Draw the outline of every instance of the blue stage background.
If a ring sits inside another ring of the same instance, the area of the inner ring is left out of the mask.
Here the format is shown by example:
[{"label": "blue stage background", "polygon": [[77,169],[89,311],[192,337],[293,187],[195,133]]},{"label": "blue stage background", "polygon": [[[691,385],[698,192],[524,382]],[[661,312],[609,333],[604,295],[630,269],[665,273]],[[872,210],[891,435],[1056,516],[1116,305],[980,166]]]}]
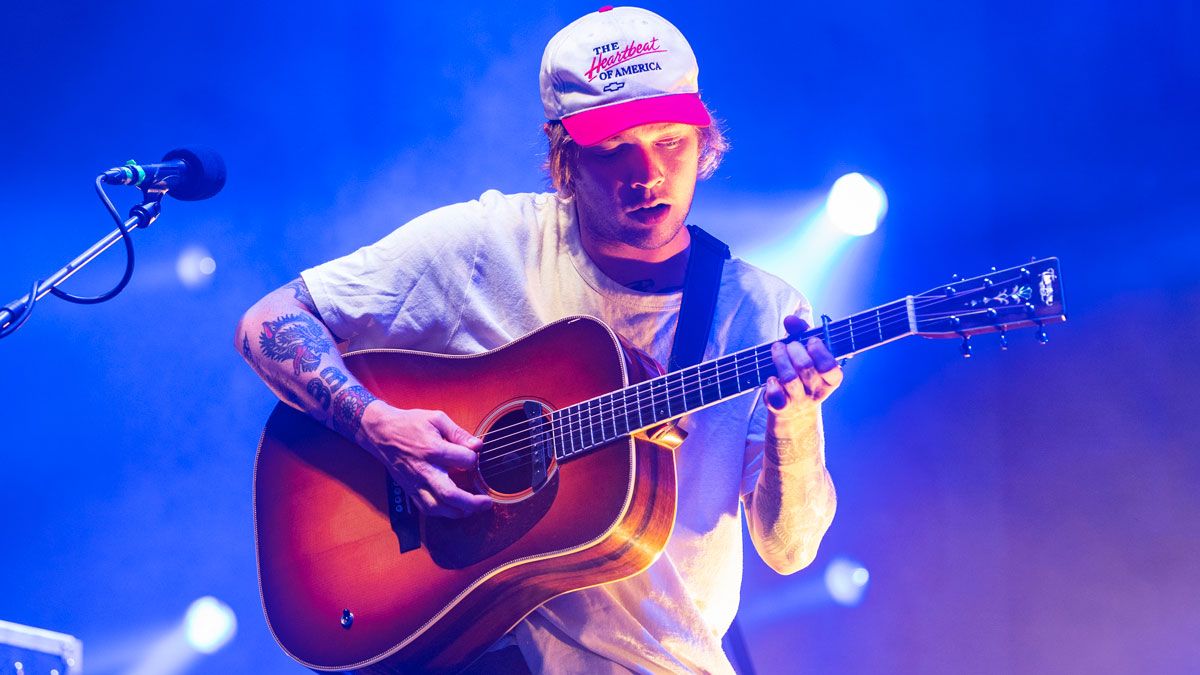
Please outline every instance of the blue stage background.
[{"label": "blue stage background", "polygon": [[[664,1],[646,5],[679,25],[699,55],[703,96],[727,123],[734,149],[717,175],[701,187],[692,217],[749,259],[792,243],[834,179],[848,171],[867,172],[887,189],[891,209],[880,232],[826,258],[813,304],[834,317],[1035,255],[1062,257],[1070,320],[1039,347],[1030,332],[1014,335],[1007,353],[979,338],[976,358],[963,363],[953,342],[905,341],[851,361],[845,386],[827,406],[828,457],[839,495],[838,516],[812,568],[783,579],[761,566],[748,543],[742,623],[759,673],[1200,672],[1200,433],[1196,418],[1200,319],[1200,131],[1200,10],[1194,2],[865,2],[750,4],[735,7]],[[250,490],[254,448],[274,400],[233,349],[233,325],[245,308],[307,267],[371,242],[428,208],[476,197],[485,190],[544,190],[537,71],[543,45],[558,28],[595,6],[535,1],[520,4],[394,3],[7,3],[0,11],[0,40],[10,58],[0,73],[0,159],[5,166],[0,303],[15,297],[112,229],[89,184],[98,172],[132,158],[153,162],[170,148],[197,142],[218,149],[229,163],[229,186],[209,202],[166,201],[161,221],[137,235],[137,269],[130,287],[112,302],[88,308],[45,299],[24,329],[0,343],[0,477],[0,618],[82,637],[88,673],[130,673],[197,596],[216,595],[236,610],[239,631],[228,647],[189,666],[193,673],[303,672],[276,648],[263,620],[256,589]],[[817,592],[825,565],[840,555],[860,561],[872,575],[861,605],[844,608]],[[115,248],[68,285],[75,292],[101,292],[121,274],[121,253]],[[217,265],[196,288],[181,284],[176,261],[188,247],[202,247]],[[137,195],[115,189],[124,210]]]}]

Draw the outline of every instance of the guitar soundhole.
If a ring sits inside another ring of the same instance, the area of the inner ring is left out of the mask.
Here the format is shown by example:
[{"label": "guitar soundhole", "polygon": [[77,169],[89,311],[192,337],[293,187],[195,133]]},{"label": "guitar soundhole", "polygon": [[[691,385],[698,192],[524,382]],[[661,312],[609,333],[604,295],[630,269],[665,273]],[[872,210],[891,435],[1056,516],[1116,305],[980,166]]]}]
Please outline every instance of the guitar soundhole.
[{"label": "guitar soundhole", "polygon": [[494,417],[482,436],[483,448],[480,453],[479,474],[486,488],[493,493],[502,496],[523,497],[536,490],[548,481],[554,467],[554,457],[545,425],[549,409],[537,402],[517,402],[513,407],[507,406]]}]

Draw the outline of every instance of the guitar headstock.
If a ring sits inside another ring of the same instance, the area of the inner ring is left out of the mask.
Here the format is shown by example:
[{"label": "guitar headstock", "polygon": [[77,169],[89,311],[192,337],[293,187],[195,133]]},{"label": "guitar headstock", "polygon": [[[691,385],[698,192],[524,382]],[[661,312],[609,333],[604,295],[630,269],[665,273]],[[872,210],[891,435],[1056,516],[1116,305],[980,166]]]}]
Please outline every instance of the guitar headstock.
[{"label": "guitar headstock", "polygon": [[962,338],[964,355],[970,356],[969,336],[995,332],[1002,334],[1002,346],[1006,346],[1006,331],[1019,328],[1038,327],[1038,340],[1047,341],[1043,325],[1066,321],[1061,274],[1057,258],[1045,258],[1022,265],[966,279],[958,279],[913,297],[913,305],[916,322],[916,334],[929,338]]}]

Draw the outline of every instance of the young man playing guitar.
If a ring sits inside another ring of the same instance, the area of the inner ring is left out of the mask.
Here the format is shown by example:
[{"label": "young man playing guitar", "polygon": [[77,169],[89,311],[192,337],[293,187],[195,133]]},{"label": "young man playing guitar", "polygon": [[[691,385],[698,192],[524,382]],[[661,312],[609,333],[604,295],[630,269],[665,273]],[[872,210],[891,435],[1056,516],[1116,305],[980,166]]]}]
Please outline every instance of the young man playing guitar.
[{"label": "young man playing guitar", "polygon": [[[685,225],[697,179],[712,174],[725,144],[698,95],[696,57],[679,31],[659,16],[636,8],[604,8],[565,27],[547,46],[541,68],[541,91],[548,119],[549,166],[556,193],[505,195],[490,190],[475,201],[445,207],[418,217],[371,246],[312,269],[250,307],[237,328],[238,350],[281,399],[359,444],[378,459],[425,517],[462,519],[493,508],[493,500],[451,481],[452,472],[475,468],[483,442],[443,412],[388,405],[350,374],[334,342],[347,341],[350,348],[392,347],[444,354],[472,354],[497,348],[549,323],[570,315],[594,315],[635,346],[665,364],[671,349],[693,237]],[[807,344],[775,342],[771,354],[779,377],[768,380],[763,396],[742,396],[696,412],[680,422],[689,439],[676,451],[677,515],[666,549],[648,569],[630,578],[562,595],[533,610],[483,661],[516,647],[533,672],[733,672],[720,644],[737,611],[742,561],[740,506],[744,508],[755,547],[771,568],[788,575],[810,563],[834,513],[836,495],[826,469],[819,405],[842,382],[842,372],[823,342],[812,338]],[[706,359],[803,331],[813,318],[800,293],[735,257],[723,267]]]}]

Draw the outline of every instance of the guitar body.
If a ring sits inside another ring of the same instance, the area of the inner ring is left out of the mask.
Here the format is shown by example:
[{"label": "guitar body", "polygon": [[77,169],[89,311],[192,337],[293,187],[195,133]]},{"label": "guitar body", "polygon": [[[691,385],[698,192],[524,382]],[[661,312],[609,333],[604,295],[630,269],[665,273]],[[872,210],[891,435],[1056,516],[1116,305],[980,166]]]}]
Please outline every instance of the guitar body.
[{"label": "guitar body", "polygon": [[[461,484],[489,488],[496,502],[492,511],[463,519],[420,518],[420,547],[401,551],[402,536],[392,518],[393,500],[386,469],[370,454],[303,414],[280,403],[268,421],[256,458],[254,508],[260,590],[268,625],[283,650],[313,670],[371,673],[452,672],[463,668],[535,608],[559,594],[632,576],[650,565],[666,545],[675,517],[675,463],[671,450],[643,440],[618,440],[565,463],[551,462],[542,485],[520,489],[529,472],[521,466],[509,483],[465,473],[453,477]],[[346,355],[347,368],[375,395],[397,407],[441,410],[485,441],[483,456],[502,445],[531,403],[549,412],[660,374],[650,359],[624,345],[608,327],[593,318],[577,317],[553,323],[497,350],[471,356],[445,356],[396,350],[365,351]]]}]

